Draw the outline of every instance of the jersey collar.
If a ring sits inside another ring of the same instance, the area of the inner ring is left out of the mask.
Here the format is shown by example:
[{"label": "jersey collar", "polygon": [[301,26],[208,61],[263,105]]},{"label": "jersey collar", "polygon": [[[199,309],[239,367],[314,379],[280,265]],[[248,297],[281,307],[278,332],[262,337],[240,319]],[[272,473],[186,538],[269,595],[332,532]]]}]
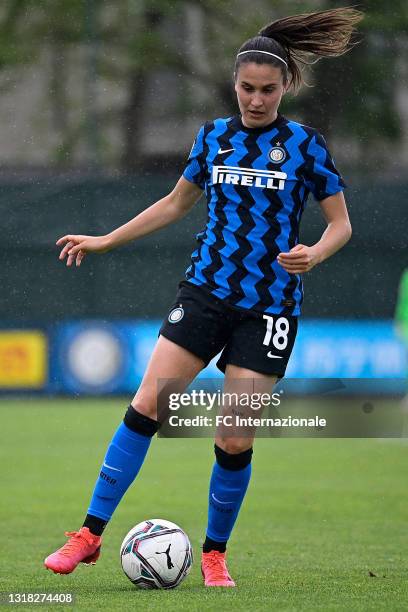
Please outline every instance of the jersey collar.
[{"label": "jersey collar", "polygon": [[275,128],[280,127],[285,121],[286,123],[286,118],[278,112],[277,118],[271,123],[265,126],[257,128],[250,128],[243,125],[241,115],[237,115],[231,118],[231,125],[238,130],[243,131],[248,133],[259,134],[267,132]]}]

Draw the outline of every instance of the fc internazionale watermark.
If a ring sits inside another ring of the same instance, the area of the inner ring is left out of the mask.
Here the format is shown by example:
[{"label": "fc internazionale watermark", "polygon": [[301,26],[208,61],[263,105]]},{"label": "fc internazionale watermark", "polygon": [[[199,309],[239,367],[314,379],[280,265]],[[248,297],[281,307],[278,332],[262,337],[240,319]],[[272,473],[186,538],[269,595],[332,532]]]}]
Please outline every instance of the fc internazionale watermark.
[{"label": "fc internazionale watermark", "polygon": [[177,415],[171,415],[168,420],[170,427],[197,427],[201,428],[206,427],[210,428],[223,426],[228,428],[267,427],[274,427],[278,428],[287,427],[304,427],[321,428],[326,427],[326,419],[322,418],[317,415],[311,418],[299,418],[290,416],[278,418],[260,417],[254,417],[250,416],[244,417],[237,415],[218,415],[213,418],[208,416],[198,415],[194,417],[180,417]]}]

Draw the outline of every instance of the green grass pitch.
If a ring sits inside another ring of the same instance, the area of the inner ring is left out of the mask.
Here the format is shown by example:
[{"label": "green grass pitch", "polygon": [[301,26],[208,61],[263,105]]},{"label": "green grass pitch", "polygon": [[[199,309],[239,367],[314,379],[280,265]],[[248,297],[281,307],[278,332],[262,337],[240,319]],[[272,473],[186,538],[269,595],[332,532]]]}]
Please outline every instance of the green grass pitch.
[{"label": "green grass pitch", "polygon": [[[74,592],[76,599],[75,610],[189,610],[323,610],[408,610],[407,445],[404,440],[278,439],[258,439],[255,445],[252,481],[229,546],[229,568],[238,585],[236,589],[205,589],[202,584],[199,564],[200,548],[206,524],[208,478],[213,460],[212,441],[208,439],[155,439],[137,481],[128,492],[106,531],[101,557],[95,567],[81,566],[70,576],[57,576],[43,569],[43,558],[64,542],[64,530],[75,530],[81,524],[106,446],[126,407],[126,400],[9,400],[0,401],[1,427],[1,591],[28,592]],[[195,554],[195,562],[190,576],[174,591],[142,591],[135,589],[122,572],[119,561],[119,548],[123,537],[133,525],[146,518],[164,518],[180,524],[190,536]]]}]

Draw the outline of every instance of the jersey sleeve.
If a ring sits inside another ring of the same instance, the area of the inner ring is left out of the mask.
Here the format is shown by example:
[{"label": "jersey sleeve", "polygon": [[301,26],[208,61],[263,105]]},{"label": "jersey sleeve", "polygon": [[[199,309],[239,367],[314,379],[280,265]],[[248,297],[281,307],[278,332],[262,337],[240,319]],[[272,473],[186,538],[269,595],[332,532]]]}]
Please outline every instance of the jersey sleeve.
[{"label": "jersey sleeve", "polygon": [[307,148],[307,158],[304,175],[306,186],[312,193],[317,200],[322,200],[343,190],[346,186],[345,182],[336,168],[323,136],[316,132],[312,137]]},{"label": "jersey sleeve", "polygon": [[204,126],[202,126],[199,131],[195,139],[189,155],[187,164],[183,174],[184,178],[195,184],[203,190],[205,189],[206,167],[206,161],[204,153]]}]

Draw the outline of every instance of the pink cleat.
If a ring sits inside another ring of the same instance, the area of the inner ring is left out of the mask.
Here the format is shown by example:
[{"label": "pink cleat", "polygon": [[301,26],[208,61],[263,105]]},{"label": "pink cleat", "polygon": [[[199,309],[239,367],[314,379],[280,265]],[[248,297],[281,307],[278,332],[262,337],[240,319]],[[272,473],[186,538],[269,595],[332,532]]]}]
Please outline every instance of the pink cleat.
[{"label": "pink cleat", "polygon": [[93,535],[87,527],[83,527],[77,532],[64,532],[70,538],[62,547],[52,554],[47,557],[44,562],[45,567],[57,574],[70,574],[77,566],[81,562],[85,564],[95,564],[100,555],[100,550],[102,541],[102,537]]},{"label": "pink cleat", "polygon": [[225,554],[218,551],[211,551],[208,553],[202,553],[201,568],[202,574],[204,578],[205,586],[211,587],[215,586],[228,587],[236,587],[235,583],[229,574],[226,564],[225,558]]}]

